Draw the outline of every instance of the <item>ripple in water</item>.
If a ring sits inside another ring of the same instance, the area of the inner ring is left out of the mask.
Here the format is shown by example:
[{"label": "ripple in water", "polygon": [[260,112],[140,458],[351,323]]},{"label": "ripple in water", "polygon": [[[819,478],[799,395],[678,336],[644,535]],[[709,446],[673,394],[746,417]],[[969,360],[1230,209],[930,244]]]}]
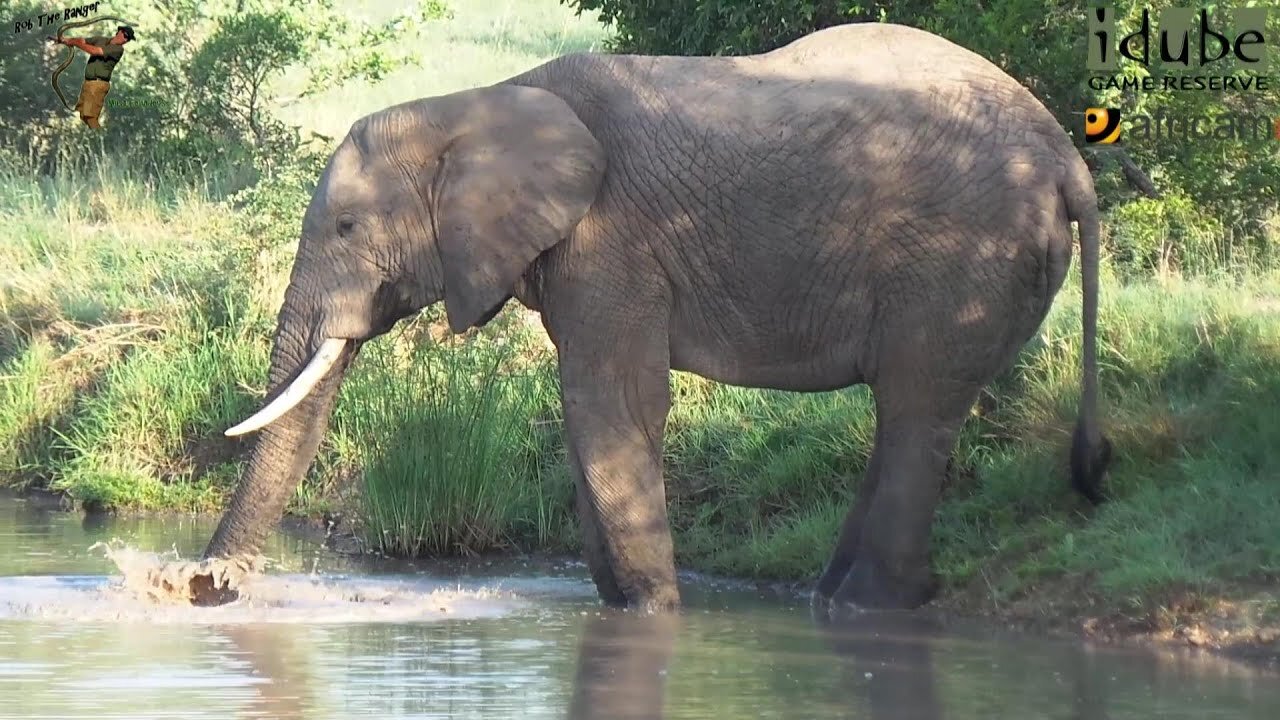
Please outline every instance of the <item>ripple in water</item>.
[{"label": "ripple in water", "polygon": [[[51,620],[74,622],[229,623],[286,623],[427,622],[452,618],[498,617],[527,604],[514,594],[487,588],[466,589],[437,587],[415,578],[381,579],[263,574],[264,561],[183,561],[175,551],[162,554],[140,551],[118,543],[98,543],[90,549],[101,549],[120,571],[119,576],[24,576],[0,578],[0,619]],[[191,604],[190,579],[201,574],[213,577],[215,586],[235,589],[239,598],[226,604],[204,607]]]}]

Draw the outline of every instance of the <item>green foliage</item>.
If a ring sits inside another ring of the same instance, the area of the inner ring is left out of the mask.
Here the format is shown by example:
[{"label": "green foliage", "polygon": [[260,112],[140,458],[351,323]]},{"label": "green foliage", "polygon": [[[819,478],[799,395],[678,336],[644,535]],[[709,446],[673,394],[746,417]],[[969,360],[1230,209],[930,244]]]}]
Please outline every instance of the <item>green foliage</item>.
[{"label": "green foliage", "polygon": [[562,0],[577,11],[599,11],[600,21],[617,26],[613,47],[619,51],[686,55],[747,54],[782,45],[815,29],[847,21],[854,11],[839,0],[761,0],[752,2],[727,0]]},{"label": "green foliage", "polygon": [[233,139],[251,138],[256,148],[267,155],[289,150],[288,145],[280,146],[287,133],[284,127],[270,116],[268,110],[269,97],[267,83],[275,71],[302,58],[307,38],[306,31],[287,11],[277,10],[267,13],[250,13],[226,18],[194,55],[186,72],[192,89],[192,121],[213,131],[212,136]]},{"label": "green foliage", "polygon": [[1161,199],[1140,198],[1118,207],[1111,213],[1110,244],[1118,265],[1130,275],[1148,275],[1154,272],[1162,273],[1172,269],[1194,274],[1204,274],[1226,266],[1232,259],[1225,229],[1217,218],[1205,213],[1184,195],[1172,195]]},{"label": "green foliage", "polygon": [[[90,131],[62,108],[48,85],[49,74],[67,48],[48,46],[40,32],[6,34],[0,64],[1,105],[6,121],[0,139],[44,172],[83,157],[97,157],[104,140],[114,151],[142,159],[154,168],[182,165],[194,171],[214,165],[269,170],[306,143],[305,135],[279,121],[271,113],[278,100],[276,85],[284,68],[305,62],[310,81],[303,96],[347,80],[376,80],[417,58],[412,50],[392,52],[396,39],[422,23],[447,18],[450,12],[440,0],[423,0],[421,5],[376,24],[348,14],[330,0],[169,0],[159,5],[147,0],[124,0],[113,5],[110,14],[134,21],[137,38],[126,46],[125,57],[113,75],[101,132]],[[73,101],[78,91],[85,61],[80,50],[75,61],[62,77],[63,92]],[[22,0],[0,0],[5,16],[28,17],[47,10]],[[100,33],[110,28],[102,24],[70,31],[73,36]],[[175,30],[174,17],[183,20]]]},{"label": "green foliage", "polygon": [[[49,77],[64,49],[45,42],[45,36],[54,34],[50,29],[38,27],[26,32],[13,32],[11,28],[0,34],[0,114],[8,131],[0,135],[11,142],[0,143],[11,146],[20,129],[24,130],[36,127],[43,123],[55,105],[62,109],[49,84]],[[0,0],[0,11],[7,22],[33,18],[49,11],[44,3],[33,0]]]},{"label": "green foliage", "polygon": [[545,466],[548,436],[539,419],[551,414],[557,399],[552,368],[547,362],[527,363],[519,353],[525,345],[513,327],[497,338],[475,333],[445,347],[421,339],[408,348],[398,348],[394,341],[379,343],[343,385],[341,403],[334,420],[337,444],[351,447],[349,455],[360,465],[365,533],[371,545],[398,556],[473,554],[498,549],[559,545],[571,527],[572,489],[564,473]]}]

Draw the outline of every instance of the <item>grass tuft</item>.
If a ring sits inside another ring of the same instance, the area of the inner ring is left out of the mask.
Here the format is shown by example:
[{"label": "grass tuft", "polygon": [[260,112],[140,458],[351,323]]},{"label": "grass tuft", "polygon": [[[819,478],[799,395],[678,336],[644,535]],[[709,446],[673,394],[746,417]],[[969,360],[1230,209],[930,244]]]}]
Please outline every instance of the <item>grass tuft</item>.
[{"label": "grass tuft", "polygon": [[426,341],[404,347],[388,341],[362,356],[360,366],[344,385],[335,431],[361,469],[363,523],[368,543],[394,555],[471,555],[494,550],[563,545],[574,523],[569,519],[571,490],[564,473],[545,467],[543,455],[558,423],[552,414],[558,398],[552,367],[544,360],[530,364],[514,343],[471,335],[450,347]]}]

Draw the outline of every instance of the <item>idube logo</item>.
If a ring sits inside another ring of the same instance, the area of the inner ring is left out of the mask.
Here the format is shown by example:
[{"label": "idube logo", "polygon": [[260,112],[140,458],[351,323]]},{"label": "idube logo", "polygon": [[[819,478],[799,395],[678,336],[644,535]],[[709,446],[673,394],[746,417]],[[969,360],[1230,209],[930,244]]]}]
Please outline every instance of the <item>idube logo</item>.
[{"label": "idube logo", "polygon": [[[1232,8],[1229,13],[1184,7],[1172,7],[1159,10],[1157,23],[1153,25],[1150,9],[1142,9],[1137,28],[1127,34],[1118,29],[1115,8],[1095,7],[1089,10],[1087,69],[1094,73],[1089,82],[1091,89],[1160,90],[1268,91],[1274,85],[1273,78],[1265,73],[1269,39],[1265,36],[1268,8]],[[1140,76],[1119,73],[1121,57],[1145,67],[1149,72]],[[1257,74],[1234,74],[1239,69],[1251,70]]]}]

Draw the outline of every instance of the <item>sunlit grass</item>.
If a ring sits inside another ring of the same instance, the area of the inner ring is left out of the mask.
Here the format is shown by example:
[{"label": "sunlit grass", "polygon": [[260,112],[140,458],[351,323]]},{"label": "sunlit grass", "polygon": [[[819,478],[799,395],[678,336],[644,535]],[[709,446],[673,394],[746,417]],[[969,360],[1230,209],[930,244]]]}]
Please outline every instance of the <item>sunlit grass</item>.
[{"label": "sunlit grass", "polygon": [[[302,67],[287,71],[277,86],[284,103],[276,113],[284,120],[331,137],[343,137],[354,120],[392,104],[496,83],[565,53],[601,49],[608,33],[597,21],[594,12],[577,16],[554,0],[454,0],[447,3],[453,14],[448,20],[427,21],[417,35],[398,41],[391,52],[416,52],[418,59],[375,83],[351,83],[329,88],[314,96],[297,99],[307,77]],[[409,1],[357,5],[352,12],[361,12],[375,21],[412,6]]]}]

